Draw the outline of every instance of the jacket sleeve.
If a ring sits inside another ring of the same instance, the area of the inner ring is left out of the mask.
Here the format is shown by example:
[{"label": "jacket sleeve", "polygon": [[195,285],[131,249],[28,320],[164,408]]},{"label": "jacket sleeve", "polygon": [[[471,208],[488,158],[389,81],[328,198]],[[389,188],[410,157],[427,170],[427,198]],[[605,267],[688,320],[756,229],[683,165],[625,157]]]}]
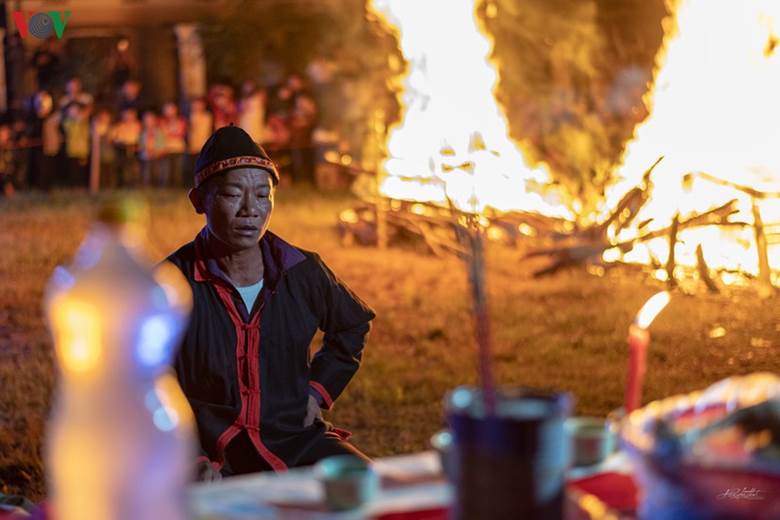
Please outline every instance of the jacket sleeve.
[{"label": "jacket sleeve", "polygon": [[312,359],[310,375],[310,392],[317,400],[322,408],[329,409],[348,384],[358,369],[360,364],[371,320],[375,317],[375,313],[363,302],[315,255],[315,302],[314,307],[318,311],[319,327],[324,333],[322,346]]}]

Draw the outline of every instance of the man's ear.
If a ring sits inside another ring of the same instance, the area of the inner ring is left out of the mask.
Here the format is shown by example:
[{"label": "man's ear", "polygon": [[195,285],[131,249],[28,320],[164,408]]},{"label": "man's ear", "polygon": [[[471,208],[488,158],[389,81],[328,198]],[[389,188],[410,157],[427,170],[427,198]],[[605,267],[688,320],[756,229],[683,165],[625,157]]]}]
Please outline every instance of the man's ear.
[{"label": "man's ear", "polygon": [[191,203],[197,214],[205,214],[205,209],[202,194],[199,189],[193,188],[188,191],[188,197]]}]

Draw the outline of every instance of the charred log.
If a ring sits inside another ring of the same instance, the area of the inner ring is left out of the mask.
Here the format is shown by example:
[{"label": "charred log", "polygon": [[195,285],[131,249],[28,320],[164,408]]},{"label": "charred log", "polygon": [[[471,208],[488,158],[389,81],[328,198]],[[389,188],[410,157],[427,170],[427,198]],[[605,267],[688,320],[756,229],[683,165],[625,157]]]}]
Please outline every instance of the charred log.
[{"label": "charred log", "polygon": [[677,286],[677,282],[675,278],[675,268],[676,264],[675,255],[675,249],[677,242],[679,227],[679,213],[674,216],[672,224],[669,230],[669,251],[666,265],[667,281],[668,288],[674,288]]},{"label": "charred log", "polygon": [[711,276],[710,271],[705,259],[702,245],[700,244],[696,248],[697,266],[697,270],[700,278],[710,292],[717,293],[720,291],[718,286]]},{"label": "charred log", "polygon": [[775,292],[771,282],[771,275],[768,256],[768,247],[766,237],[764,233],[764,226],[760,210],[755,199],[753,199],[752,210],[754,221],[754,226],[756,243],[758,255],[758,266],[759,268],[758,285],[759,294],[763,297],[769,297]]}]

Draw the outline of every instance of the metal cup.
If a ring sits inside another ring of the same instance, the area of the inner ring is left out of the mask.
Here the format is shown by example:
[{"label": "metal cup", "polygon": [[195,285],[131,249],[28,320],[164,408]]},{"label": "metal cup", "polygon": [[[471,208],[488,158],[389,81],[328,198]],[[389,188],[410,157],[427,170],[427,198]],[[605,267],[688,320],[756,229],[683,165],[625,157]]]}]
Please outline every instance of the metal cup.
[{"label": "metal cup", "polygon": [[578,467],[599,464],[605,460],[614,449],[614,435],[610,430],[605,419],[590,417],[572,417],[565,422],[566,430],[570,437],[573,449],[573,465]]},{"label": "metal cup", "polygon": [[456,494],[452,509],[452,517],[456,519],[563,518],[565,474],[569,465],[571,447],[563,424],[573,406],[570,394],[548,393],[521,388],[501,389],[497,394],[495,415],[487,416],[481,390],[467,387],[459,387],[448,395],[446,403],[447,415],[454,438],[454,464],[457,469],[454,481]]},{"label": "metal cup", "polygon": [[354,509],[363,506],[375,498],[379,489],[379,477],[369,464],[361,459],[352,455],[340,455],[326,458],[317,463],[315,470],[323,486],[326,504],[330,510],[339,511]]}]

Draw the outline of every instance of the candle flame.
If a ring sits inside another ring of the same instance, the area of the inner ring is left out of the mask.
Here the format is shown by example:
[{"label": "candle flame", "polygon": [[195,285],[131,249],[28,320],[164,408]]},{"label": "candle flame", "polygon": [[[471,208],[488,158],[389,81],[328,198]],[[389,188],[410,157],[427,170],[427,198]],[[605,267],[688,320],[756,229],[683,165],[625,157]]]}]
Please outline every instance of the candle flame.
[{"label": "candle flame", "polygon": [[637,312],[635,324],[642,329],[647,329],[662,310],[666,307],[672,297],[668,291],[661,291],[648,299],[638,313]]}]

